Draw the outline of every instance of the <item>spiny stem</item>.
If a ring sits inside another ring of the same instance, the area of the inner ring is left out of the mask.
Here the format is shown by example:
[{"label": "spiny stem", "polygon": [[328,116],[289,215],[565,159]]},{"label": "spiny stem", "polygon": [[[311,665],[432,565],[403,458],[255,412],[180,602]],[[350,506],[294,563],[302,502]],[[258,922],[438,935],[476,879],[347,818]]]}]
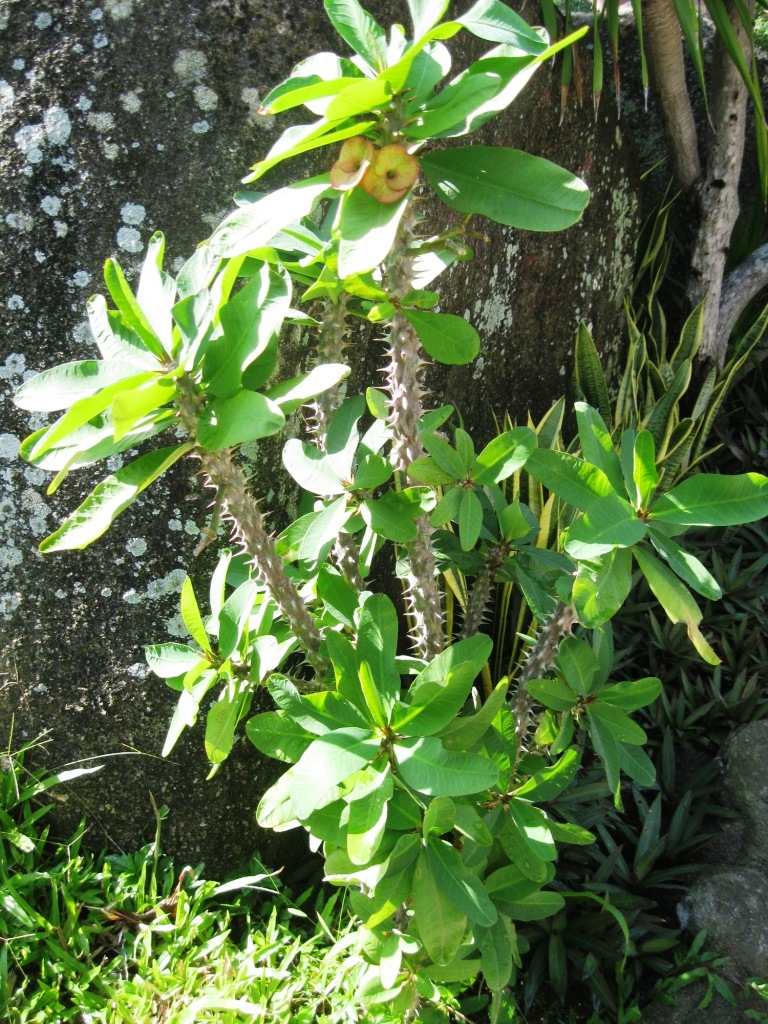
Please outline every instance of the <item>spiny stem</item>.
[{"label": "spiny stem", "polygon": [[507,552],[507,546],[501,543],[492,547],[487,553],[483,567],[476,576],[468,597],[461,634],[462,639],[470,637],[479,633],[490,603],[495,577],[503,565]]},{"label": "spiny stem", "polygon": [[[389,395],[390,421],[394,434],[395,468],[406,482],[410,464],[425,453],[419,435],[419,422],[423,414],[422,399],[425,393],[422,381],[422,369],[425,364],[418,335],[400,310],[396,308],[389,336],[389,361],[386,371]],[[412,640],[417,653],[431,659],[442,650],[445,642],[443,624],[441,595],[437,582],[436,564],[431,539],[433,529],[425,515],[415,520],[417,537],[406,546],[409,560],[406,597],[413,621]],[[386,263],[386,274],[389,293],[396,300],[402,298],[411,288],[412,264],[406,253],[413,237],[412,217],[407,209],[403,219],[396,243]]]},{"label": "spiny stem", "polygon": [[[216,490],[224,518],[232,522],[232,537],[252,559],[255,567],[264,581],[283,616],[300,643],[309,662],[319,676],[324,676],[329,664],[319,654],[322,636],[294,584],[287,575],[282,560],[276,551],[273,539],[264,526],[264,519],[256,499],[250,492],[247,478],[241,468],[234,463],[230,449],[208,451],[197,445],[194,452],[200,460],[208,485]],[[178,403],[179,419],[192,439],[195,435],[201,403],[193,378],[185,374],[178,380],[178,389],[181,396]]]},{"label": "spiny stem", "polygon": [[527,688],[529,682],[534,679],[541,678],[552,666],[557,655],[561,639],[570,633],[576,618],[574,608],[559,602],[554,613],[541,628],[534,644],[530,649],[517,677],[517,690],[512,709],[514,715],[519,748],[522,752],[525,737],[531,723],[531,710],[533,702]]}]

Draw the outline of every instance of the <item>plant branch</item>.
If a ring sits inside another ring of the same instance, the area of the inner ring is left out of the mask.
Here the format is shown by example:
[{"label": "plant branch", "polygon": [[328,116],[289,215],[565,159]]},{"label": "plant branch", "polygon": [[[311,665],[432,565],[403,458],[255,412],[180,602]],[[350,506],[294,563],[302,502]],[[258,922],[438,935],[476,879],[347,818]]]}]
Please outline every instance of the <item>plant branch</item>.
[{"label": "plant branch", "polygon": [[725,278],[722,285],[719,313],[717,327],[717,349],[725,352],[731,334],[740,315],[747,305],[763,288],[768,287],[768,243],[761,246]]},{"label": "plant branch", "polygon": [[655,85],[672,161],[675,177],[687,193],[699,182],[702,175],[696,127],[685,79],[684,57],[680,26],[672,0],[644,0],[644,28],[647,46],[652,61]]}]

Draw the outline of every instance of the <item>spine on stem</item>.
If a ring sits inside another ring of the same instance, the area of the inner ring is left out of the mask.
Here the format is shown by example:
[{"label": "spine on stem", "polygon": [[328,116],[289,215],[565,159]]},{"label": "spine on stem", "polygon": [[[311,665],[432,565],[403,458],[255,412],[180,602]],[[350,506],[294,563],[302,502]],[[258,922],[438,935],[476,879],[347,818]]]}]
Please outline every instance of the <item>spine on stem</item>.
[{"label": "spine on stem", "polygon": [[[230,449],[209,451],[197,446],[194,451],[200,461],[207,485],[216,491],[223,518],[231,522],[233,538],[250,558],[291,629],[298,639],[308,661],[319,675],[323,675],[329,665],[320,655],[322,636],[293,582],[288,577],[281,559],[275,549],[273,538],[265,529],[263,516],[257,500],[250,492],[247,478],[241,468],[234,463]],[[193,380],[187,374],[179,379],[178,386],[181,396],[178,404],[179,418],[185,430],[194,440],[200,404]]]},{"label": "spine on stem", "polygon": [[561,639],[570,633],[575,621],[575,611],[571,606],[559,603],[549,620],[542,626],[534,643],[520,669],[517,679],[517,689],[512,708],[515,720],[519,749],[522,751],[526,734],[531,724],[532,699],[528,691],[528,683],[534,679],[541,678],[552,666],[557,655]]},{"label": "spine on stem", "polygon": [[[419,337],[400,309],[396,309],[389,334],[388,363],[385,371],[390,407],[390,422],[394,432],[395,468],[406,482],[410,464],[425,453],[419,435],[419,422],[423,414],[422,400],[425,393],[422,381],[424,362]],[[444,635],[441,594],[438,586],[435,559],[431,539],[433,529],[425,515],[416,519],[417,535],[407,546],[409,564],[406,597],[413,623],[412,638],[417,653],[427,658],[432,658],[444,648]],[[412,224],[407,211],[398,235],[397,241],[387,261],[386,269],[390,295],[396,300],[403,297],[411,288],[411,262],[406,253],[413,236]]]}]

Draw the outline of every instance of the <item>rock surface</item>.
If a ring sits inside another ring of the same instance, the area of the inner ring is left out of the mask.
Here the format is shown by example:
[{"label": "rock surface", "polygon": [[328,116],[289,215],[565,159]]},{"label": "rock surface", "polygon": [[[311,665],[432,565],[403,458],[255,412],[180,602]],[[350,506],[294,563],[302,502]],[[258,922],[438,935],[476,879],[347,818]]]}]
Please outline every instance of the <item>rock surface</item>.
[{"label": "rock surface", "polygon": [[[308,53],[338,46],[320,4],[299,0],[273,5],[237,0],[0,0],[0,303],[5,321],[0,348],[0,613],[1,631],[0,746],[16,748],[47,732],[46,763],[49,768],[84,758],[106,765],[100,773],[63,791],[54,822],[63,834],[87,812],[93,843],[130,847],[155,832],[151,800],[170,806],[163,845],[180,859],[208,862],[209,871],[223,872],[259,849],[273,865],[285,854],[253,824],[251,809],[275,770],[242,742],[222,772],[206,786],[201,734],[185,738],[166,763],[158,759],[175,696],[145,669],[142,645],[182,636],[177,597],[188,570],[203,588],[212,557],[192,558],[208,513],[191,464],[183,464],[146,494],[96,547],[84,553],[40,558],[36,546],[93,485],[84,473],[48,497],[46,474],[17,460],[20,439],[45,421],[14,409],[11,393],[28,375],[65,360],[91,357],[95,352],[85,318],[85,300],[101,287],[104,258],[116,255],[133,280],[151,233],[162,228],[168,238],[168,263],[175,269],[228,210],[242,174],[283,130],[258,113],[259,99]],[[442,309],[469,314],[488,341],[482,364],[435,382],[488,435],[493,414],[542,412],[568,381],[573,334],[580,317],[592,322],[598,339],[615,355],[637,224],[634,170],[629,148],[609,110],[593,131],[591,112],[578,115],[559,130],[555,72],[545,68],[526,102],[497,123],[490,141],[534,149],[582,174],[594,190],[593,204],[582,225],[561,236],[524,237],[493,229],[467,279],[453,274]],[[404,18],[405,4],[376,3],[379,19]],[[279,508],[293,497],[269,477]],[[295,857],[305,849],[289,838]],[[314,170],[308,161],[292,174]]]}]

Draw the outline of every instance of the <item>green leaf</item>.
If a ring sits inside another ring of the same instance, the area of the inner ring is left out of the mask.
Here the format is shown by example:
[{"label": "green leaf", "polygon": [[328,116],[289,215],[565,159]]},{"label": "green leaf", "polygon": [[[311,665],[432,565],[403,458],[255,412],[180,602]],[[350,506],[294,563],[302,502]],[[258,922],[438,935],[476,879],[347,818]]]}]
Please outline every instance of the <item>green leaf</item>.
[{"label": "green leaf", "polygon": [[580,763],[580,754],[578,750],[570,747],[555,764],[536,773],[522,786],[514,792],[516,797],[522,797],[526,796],[539,802],[549,802],[570,785],[578,770]]},{"label": "green leaf", "polygon": [[452,722],[465,703],[470,692],[477,673],[473,665],[468,662],[453,667],[443,680],[422,684],[413,694],[409,704],[398,704],[392,716],[392,728],[396,732],[411,736],[427,736],[436,734]]},{"label": "green leaf", "polygon": [[155,232],[149,240],[136,294],[137,302],[144,313],[151,328],[166,352],[171,352],[173,342],[172,335],[172,326],[173,322],[171,312],[176,296],[176,281],[162,269],[165,247],[165,238],[161,232]]},{"label": "green leaf", "polygon": [[519,427],[500,434],[489,443],[478,456],[471,474],[472,479],[476,484],[481,485],[500,482],[522,467],[536,446],[536,434],[527,427]]},{"label": "green leaf", "polygon": [[621,770],[634,781],[643,786],[652,786],[656,781],[656,770],[653,762],[643,748],[638,746],[630,746],[622,744],[619,748],[619,754]]},{"label": "green leaf", "polygon": [[614,447],[610,432],[599,413],[592,407],[582,402],[577,402],[574,406],[577,418],[579,438],[584,459],[601,469],[617,493],[623,494],[625,488],[620,461]]},{"label": "green leaf", "polygon": [[720,660],[705,639],[698,627],[702,619],[701,611],[685,585],[663,564],[643,547],[634,548],[635,557],[652,591],[673,623],[685,622],[689,638],[700,655],[708,664],[715,665],[719,664]]},{"label": "green leaf", "polygon": [[286,468],[293,477],[304,489],[321,496],[331,496],[344,494],[345,486],[332,467],[328,455],[317,447],[292,437],[286,443],[283,449],[283,462]]},{"label": "green leaf", "polygon": [[338,274],[341,279],[373,270],[383,262],[392,248],[407,204],[407,196],[395,203],[381,203],[360,187],[353,189],[345,195],[342,206],[338,266]]},{"label": "green leaf", "polygon": [[580,219],[589,199],[589,192],[584,182],[551,162],[514,149],[475,146],[428,153],[420,158],[421,168],[438,195],[451,207],[461,212],[482,214],[499,223],[525,230],[554,231],[570,227]]},{"label": "green leaf", "polygon": [[314,740],[291,771],[291,799],[296,817],[303,820],[316,809],[325,806],[337,797],[337,786],[355,773],[375,760],[380,750],[380,741],[369,730],[353,727],[337,728]]},{"label": "green leaf", "polygon": [[557,854],[556,847],[549,828],[548,819],[544,811],[523,800],[516,799],[507,804],[509,817],[518,830],[529,850],[538,858],[545,861],[555,861]]},{"label": "green leaf", "polygon": [[219,657],[223,659],[229,658],[237,648],[254,607],[259,584],[254,580],[247,580],[234,591],[224,604],[218,618],[219,633],[218,646]]},{"label": "green leaf", "polygon": [[313,520],[304,534],[299,545],[298,556],[299,560],[313,566],[325,560],[338,537],[341,530],[351,515],[351,511],[347,506],[347,499],[342,496],[331,503],[314,516]]},{"label": "green leaf", "polygon": [[314,739],[313,735],[305,730],[282,711],[269,711],[257,715],[249,720],[246,725],[246,734],[251,743],[266,756],[290,763],[297,762]]},{"label": "green leaf", "polygon": [[534,679],[527,683],[528,692],[540,703],[557,711],[570,711],[577,704],[577,696],[573,689],[561,680],[551,679]]},{"label": "green leaf", "polygon": [[620,773],[620,745],[613,733],[612,725],[607,723],[599,716],[588,715],[587,723],[592,744],[603,765],[609,788],[614,795],[618,790]]},{"label": "green leaf", "polygon": [[270,828],[278,830],[299,826],[294,814],[290,795],[292,780],[289,770],[280,777],[267,791],[259,802],[256,813],[256,821],[263,828]]},{"label": "green leaf", "polygon": [[596,701],[608,703],[625,711],[633,711],[646,706],[654,702],[662,692],[662,686],[660,680],[655,677],[648,677],[637,680],[625,681],[604,687],[596,695]]},{"label": "green leaf", "polygon": [[414,518],[422,513],[420,491],[416,488],[410,488],[403,491],[388,490],[379,498],[366,500],[360,507],[360,511],[366,523],[374,533],[397,543],[407,543],[415,538],[417,530]]},{"label": "green leaf", "polygon": [[452,749],[468,750],[483,738],[501,708],[504,707],[508,688],[508,681],[505,676],[497,685],[490,696],[475,714],[457,718],[446,726],[440,733],[440,737],[446,747]]},{"label": "green leaf", "polygon": [[[466,73],[447,85],[433,98],[418,109],[418,123],[406,127],[405,132],[408,137],[418,139],[432,139],[446,134],[451,137],[471,131],[470,117],[503,88],[504,82],[500,75],[489,70]],[[519,58],[518,62],[523,67],[530,62],[530,58]]]},{"label": "green leaf", "polygon": [[[253,166],[251,174],[243,180],[245,184],[254,181],[262,176],[270,169],[285,160],[320,147],[328,146],[357,135],[365,134],[368,130],[377,126],[375,120],[356,121],[339,129],[338,122],[330,122],[323,116],[319,121],[309,125],[296,125],[286,130],[278,141],[273,145],[266,158]],[[256,225],[261,238],[266,232],[271,238],[275,235],[274,224],[267,226]],[[256,246],[249,245],[242,240],[238,240],[235,246],[239,252],[245,243],[245,251],[260,247],[264,242],[258,242]],[[232,214],[234,235],[238,234],[238,224]],[[324,192],[313,198],[314,204],[324,197]],[[291,203],[290,197],[283,197],[287,209]],[[299,220],[301,215],[297,214],[294,203],[294,219]],[[330,195],[329,179],[325,177],[326,184]],[[264,214],[269,217],[273,214],[265,209]],[[283,214],[276,218],[278,225]],[[301,187],[302,183],[293,188]],[[248,227],[246,223],[245,228],[247,233]],[[312,179],[313,182],[321,179]]]},{"label": "green leaf", "polygon": [[[460,487],[452,487],[446,491],[429,517],[430,524],[435,527],[440,527],[451,521],[457,521],[464,497],[465,491]],[[434,459],[427,460],[434,466]],[[415,479],[422,479],[421,475],[415,477]],[[409,469],[409,474],[413,467],[412,463]]]},{"label": "green leaf", "polygon": [[[377,909],[364,920],[366,928],[372,929],[392,915],[413,893],[413,877],[420,846],[419,836],[409,833],[400,837],[388,859],[386,869],[372,893]],[[392,808],[390,803],[390,818]]]},{"label": "green leaf", "polygon": [[285,424],[285,417],[280,407],[260,393],[241,389],[232,395],[212,400],[203,409],[198,420],[196,439],[202,448],[211,451],[232,447],[278,433]]},{"label": "green leaf", "polygon": [[514,920],[533,921],[544,919],[557,913],[566,905],[563,897],[558,893],[546,891],[539,891],[519,900],[511,901],[504,909]]},{"label": "green leaf", "polygon": [[372,675],[372,680],[384,708],[384,721],[377,724],[386,725],[397,697],[400,692],[400,679],[395,662],[398,638],[398,617],[391,600],[384,594],[373,594],[366,598],[361,608],[356,649],[357,666],[367,663]]},{"label": "green leaf", "polygon": [[431,796],[460,796],[481,792],[494,786],[498,779],[498,770],[494,763],[484,756],[446,750],[438,739],[431,737],[398,740],[393,747],[399,772],[406,784],[421,793]]},{"label": "green leaf", "polygon": [[147,417],[158,412],[176,398],[178,394],[175,380],[164,377],[144,384],[130,391],[123,391],[116,395],[112,405],[112,411],[115,441],[120,441],[133,430],[136,425]]},{"label": "green leaf", "polygon": [[382,773],[369,769],[375,778],[375,786],[358,799],[354,790],[349,799],[349,818],[347,828],[347,853],[353,864],[363,865],[369,863],[379,847],[387,824],[387,806],[393,792],[393,783],[390,769],[388,765]]},{"label": "green leaf", "polygon": [[367,62],[371,69],[381,72],[386,66],[386,57],[387,49],[385,32],[372,16],[355,0],[324,0],[324,7],[329,18],[337,31],[353,50]]},{"label": "green leaf", "polygon": [[274,89],[264,98],[263,108],[272,114],[281,113],[301,105],[309,105],[313,100],[329,98],[337,95],[349,85],[360,81],[360,79],[351,77],[341,77],[326,81],[316,76],[310,76],[302,78],[291,78]]},{"label": "green leaf", "polygon": [[456,818],[456,805],[450,798],[441,796],[434,799],[429,803],[424,814],[422,832],[425,839],[433,834],[439,837],[450,832],[453,828]]},{"label": "green leaf", "polygon": [[413,878],[413,898],[414,920],[418,929],[418,933],[431,960],[438,965],[453,962],[466,930],[467,919],[455,905],[444,897],[439,878],[435,877],[431,861],[427,859],[427,852],[423,848],[419,853]]},{"label": "green leaf", "polygon": [[244,372],[266,352],[273,337],[279,330],[289,307],[291,284],[287,272],[276,272],[264,264],[254,278],[240,290],[221,308],[220,315],[223,334],[208,344],[203,361],[203,384],[209,394],[219,397],[233,396],[240,388]]},{"label": "green leaf", "polygon": [[413,26],[413,39],[418,42],[441,18],[449,6],[450,0],[407,0]]},{"label": "green leaf", "polygon": [[633,721],[619,708],[614,705],[596,700],[586,706],[588,722],[592,723],[596,718],[610,731],[614,739],[618,742],[633,745],[641,745],[646,741],[647,737],[643,729]]},{"label": "green leaf", "polygon": [[634,502],[637,509],[644,510],[648,508],[659,483],[659,476],[656,468],[655,453],[655,443],[652,435],[646,430],[642,430],[635,436],[633,458],[633,480],[635,485]]},{"label": "green leaf", "polygon": [[161,678],[167,679],[182,675],[198,665],[202,659],[201,653],[182,643],[165,643],[167,644],[145,646],[145,658],[150,669]]},{"label": "green leaf", "polygon": [[104,272],[105,282],[112,298],[128,325],[134,330],[148,350],[164,365],[168,362],[169,355],[164,349],[132,291],[119,264],[113,259],[108,259],[105,264]]},{"label": "green leaf", "polygon": [[264,393],[268,399],[278,405],[285,415],[289,415],[310,399],[338,385],[349,373],[349,367],[343,364],[325,363],[315,367],[307,374],[302,374],[266,389]]},{"label": "green leaf", "polygon": [[428,838],[425,847],[425,859],[431,870],[433,876],[440,888],[442,895],[451,902],[470,920],[482,926],[490,926],[497,920],[498,914],[481,881],[465,867],[459,854],[454,847],[438,838]]},{"label": "green leaf", "polygon": [[467,474],[463,461],[456,450],[442,438],[435,434],[429,433],[423,433],[422,438],[424,446],[440,470],[446,474],[450,480],[459,481],[463,480]]},{"label": "green leaf", "polygon": [[575,559],[594,559],[616,548],[628,548],[640,542],[647,533],[647,525],[626,500],[613,493],[598,499],[594,499],[586,506],[586,510],[566,531],[564,542],[564,550]]},{"label": "green leaf", "polygon": [[208,634],[202,619],[191,579],[187,575],[182,586],[180,597],[180,610],[184,624],[190,634],[206,654],[213,655]]},{"label": "green leaf", "polygon": [[490,637],[481,634],[458,641],[452,644],[431,660],[412,682],[408,692],[413,700],[422,686],[431,683],[443,683],[449,672],[467,662],[472,664],[475,677],[481,672],[491,653],[493,643]]},{"label": "green leaf", "polygon": [[547,49],[547,44],[523,18],[500,0],[478,0],[470,9],[456,20],[461,25],[478,38],[512,45],[525,52],[539,54]]},{"label": "green leaf", "polygon": [[239,208],[223,220],[216,229],[209,242],[211,249],[218,257],[231,259],[262,247],[287,225],[298,221],[311,213],[317,203],[330,192],[329,177],[325,174],[266,194],[255,202]]},{"label": "green leaf", "polygon": [[686,551],[671,538],[666,536],[660,531],[652,527],[649,531],[649,539],[658,552],[674,572],[698,593],[709,600],[719,600],[722,596],[722,591],[717,581],[697,558]]},{"label": "green leaf", "polygon": [[622,606],[629,594],[632,582],[632,552],[626,548],[614,548],[596,560],[579,562],[578,568],[572,591],[572,600],[580,623],[590,629],[594,629],[611,619]]},{"label": "green leaf", "polygon": [[234,743],[235,729],[245,708],[250,695],[250,684],[246,681],[240,681],[227,687],[224,695],[210,707],[206,715],[205,747],[208,760],[214,765],[222,763],[229,755]]},{"label": "green leaf", "polygon": [[560,498],[577,508],[583,509],[591,505],[595,498],[600,498],[613,493],[613,488],[609,479],[601,469],[574,456],[538,446],[529,456],[526,463],[526,471]]},{"label": "green leaf", "polygon": [[572,636],[567,636],[561,643],[555,661],[556,666],[570,686],[581,696],[587,696],[591,691],[596,679],[600,674],[600,663],[592,647],[582,639]]},{"label": "green leaf", "polygon": [[388,79],[380,77],[373,81],[365,79],[355,80],[330,101],[325,112],[326,118],[330,121],[343,121],[362,114],[368,114],[374,110],[384,111],[390,106],[392,95],[392,89]]},{"label": "green leaf", "polygon": [[318,595],[326,609],[332,614],[336,621],[346,626],[350,629],[354,628],[354,616],[358,603],[358,594],[342,575],[329,565],[323,565],[320,569],[317,582]]},{"label": "green leaf", "polygon": [[479,354],[480,345],[478,332],[464,318],[451,314],[428,312],[405,309],[401,312],[415,330],[424,349],[431,358],[446,365],[463,365],[472,361]]},{"label": "green leaf", "polygon": [[483,512],[481,503],[474,490],[468,488],[464,490],[461,501],[458,518],[460,544],[464,551],[469,551],[474,547],[480,535],[482,524]]},{"label": "green leaf", "polygon": [[142,492],[192,448],[191,443],[156,450],[140,457],[108,477],[97,486],[79,507],[56,531],[42,541],[40,545],[41,552],[83,549],[103,534],[118,515],[131,505]]},{"label": "green leaf", "polygon": [[731,526],[759,520],[768,516],[768,477],[756,472],[733,476],[710,474],[697,474],[688,478],[659,499],[652,507],[650,520],[684,526]]},{"label": "green leaf", "polygon": [[119,312],[108,310],[103,295],[94,295],[88,300],[86,307],[90,328],[102,357],[106,361],[125,361],[142,370],[161,370],[161,361],[145,344],[137,333],[124,322],[123,315]]},{"label": "green leaf", "polygon": [[[15,393],[14,402],[17,407],[30,411],[46,412],[67,409],[79,400],[95,395],[103,389],[131,378],[136,378],[136,366],[126,361],[111,361],[85,360],[65,363],[37,374],[22,384]],[[154,379],[156,374],[142,375],[142,379]]]}]

